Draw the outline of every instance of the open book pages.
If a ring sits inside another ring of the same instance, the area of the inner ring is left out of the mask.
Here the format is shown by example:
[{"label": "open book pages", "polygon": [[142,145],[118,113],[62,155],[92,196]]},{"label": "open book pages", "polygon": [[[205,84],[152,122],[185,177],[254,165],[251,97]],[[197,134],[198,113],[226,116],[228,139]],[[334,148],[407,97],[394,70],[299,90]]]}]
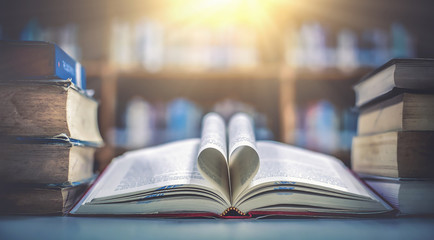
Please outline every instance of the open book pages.
[{"label": "open book pages", "polygon": [[256,147],[252,123],[249,117],[244,114],[239,114],[234,116],[229,123],[228,133],[229,149],[226,148],[226,129],[223,119],[218,115],[214,113],[210,113],[204,117],[204,121],[200,146],[197,160],[198,164],[198,168],[202,175],[218,189],[224,193],[231,203],[239,195],[241,191],[247,187],[257,172],[259,167],[259,158]]},{"label": "open book pages", "polygon": [[241,214],[252,212],[283,213],[308,212],[334,214],[369,214],[389,212],[391,208],[354,177],[340,161],[332,157],[272,141],[255,141],[252,122],[246,114],[237,114],[229,121],[227,132],[223,119],[216,114],[212,113],[204,117],[202,139],[188,139],[141,150],[129,152],[115,159],[103,173],[86,195],[72,210],[71,214],[166,214],[211,213],[223,216],[229,208],[235,208]]}]

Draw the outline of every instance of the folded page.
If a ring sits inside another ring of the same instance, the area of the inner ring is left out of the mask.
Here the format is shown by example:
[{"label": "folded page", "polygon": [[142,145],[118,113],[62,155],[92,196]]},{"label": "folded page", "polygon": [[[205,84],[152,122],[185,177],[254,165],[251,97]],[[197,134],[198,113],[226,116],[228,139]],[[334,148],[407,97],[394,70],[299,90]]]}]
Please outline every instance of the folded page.
[{"label": "folded page", "polygon": [[239,113],[232,117],[229,123],[228,133],[229,143],[229,165],[230,179],[232,195],[231,196],[233,201],[250,183],[257,172],[259,168],[259,156],[257,152],[252,120],[247,114]]},{"label": "folded page", "polygon": [[227,198],[230,198],[229,171],[227,162],[226,131],[224,120],[216,113],[209,113],[204,117],[202,127],[202,132],[199,151],[198,150],[197,162],[198,168],[203,177],[206,179],[222,192],[225,194]]}]

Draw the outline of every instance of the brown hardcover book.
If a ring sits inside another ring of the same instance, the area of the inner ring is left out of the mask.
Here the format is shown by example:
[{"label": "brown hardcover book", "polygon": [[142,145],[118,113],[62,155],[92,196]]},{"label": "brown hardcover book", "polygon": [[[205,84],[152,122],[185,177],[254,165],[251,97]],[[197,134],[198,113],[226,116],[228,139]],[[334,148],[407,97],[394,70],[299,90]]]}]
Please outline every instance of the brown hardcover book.
[{"label": "brown hardcover book", "polygon": [[358,135],[364,135],[392,131],[423,131],[425,130],[434,131],[434,95],[424,94],[419,94],[403,93],[392,98],[381,102],[361,110],[358,120]]},{"label": "brown hardcover book", "polygon": [[81,64],[73,59],[54,43],[39,41],[0,41],[0,81],[7,81],[12,80],[17,81],[26,80],[37,81],[43,79],[50,81],[58,79],[63,80],[70,79],[79,89],[86,89],[86,78],[85,70],[81,65]]},{"label": "brown hardcover book", "polygon": [[393,131],[367,136],[358,136],[353,138],[352,155],[352,167],[354,171],[361,173],[388,177],[407,178],[430,178],[434,177],[434,163],[433,159],[434,153],[434,149],[433,145],[434,139],[434,131]]},{"label": "brown hardcover book", "polygon": [[87,183],[83,183],[76,186],[64,187],[40,187],[16,185],[0,186],[0,190],[2,191],[2,196],[0,199],[0,214],[46,214],[61,215],[66,214],[79,199],[85,191],[88,185]]},{"label": "brown hardcover book", "polygon": [[410,91],[429,92],[434,91],[434,59],[393,59],[373,72],[362,78],[360,82],[355,85],[354,88],[356,95],[356,106],[359,107],[366,105],[374,100],[390,93],[395,89],[402,89]]},{"label": "brown hardcover book", "polygon": [[96,145],[102,145],[103,142],[98,128],[97,113],[98,103],[93,99],[83,94],[74,88],[74,85],[69,81],[55,82],[44,82],[36,83],[19,81],[21,82],[1,82],[0,89],[0,98],[1,102],[0,107],[0,135],[19,136],[52,137],[64,133],[67,137],[86,142],[91,142]]},{"label": "brown hardcover book", "polygon": [[10,141],[2,140],[0,143],[0,182],[17,183],[45,184],[60,183],[81,181],[93,177],[93,163],[95,148],[75,145],[67,140],[53,139],[43,139],[39,140],[31,140],[31,142],[24,140]]}]

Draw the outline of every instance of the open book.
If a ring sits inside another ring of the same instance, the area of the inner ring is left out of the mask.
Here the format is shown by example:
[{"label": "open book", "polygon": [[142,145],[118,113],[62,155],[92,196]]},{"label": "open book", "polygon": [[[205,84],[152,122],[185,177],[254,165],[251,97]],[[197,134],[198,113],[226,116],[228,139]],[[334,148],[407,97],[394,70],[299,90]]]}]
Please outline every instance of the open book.
[{"label": "open book", "polygon": [[188,139],[141,150],[131,151],[113,160],[78,204],[72,209],[71,214],[112,215],[132,215],[136,214],[156,216],[226,216],[301,215],[330,215],[341,214],[346,215],[387,213],[394,210],[373,193],[355,177],[351,173],[340,161],[332,157],[272,141],[255,141],[251,119],[245,114],[237,114],[230,119],[227,130],[224,120],[214,112],[204,116],[201,139]]}]

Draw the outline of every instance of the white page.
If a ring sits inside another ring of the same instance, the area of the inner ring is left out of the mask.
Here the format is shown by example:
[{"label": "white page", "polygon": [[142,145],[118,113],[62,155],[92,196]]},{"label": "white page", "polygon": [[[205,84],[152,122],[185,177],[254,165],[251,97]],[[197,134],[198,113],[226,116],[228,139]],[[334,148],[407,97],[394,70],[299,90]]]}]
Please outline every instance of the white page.
[{"label": "white page", "polygon": [[214,113],[209,113],[204,116],[203,120],[201,138],[199,153],[205,149],[209,148],[213,148],[219,151],[224,157],[226,159],[227,154],[226,131],[226,127],[224,121],[218,114]]},{"label": "white page", "polygon": [[287,181],[295,184],[298,182],[326,187],[365,196],[370,196],[363,186],[348,171],[339,160],[329,156],[280,143],[268,141],[259,141],[257,145],[261,161],[260,167],[250,186],[252,187],[265,182],[272,182]]},{"label": "white page", "polygon": [[196,157],[199,146],[199,139],[190,139],[171,143],[151,148],[129,152],[115,159],[98,181],[89,196],[85,202],[88,202],[94,198],[105,197],[115,195],[147,190],[158,187],[170,185],[174,185],[193,184],[203,186],[207,188],[213,187],[202,177],[197,168]]},{"label": "white page", "polygon": [[233,116],[230,120],[228,129],[229,147],[229,167],[232,196],[232,200],[236,199],[239,194],[249,185],[259,168],[259,158],[256,147],[256,142],[253,129],[253,123],[251,118],[247,114],[239,113]]},{"label": "white page", "polygon": [[251,118],[246,114],[242,113],[238,113],[232,117],[229,123],[228,129],[229,147],[229,157],[239,146],[246,146],[250,147],[256,151],[256,142],[254,133],[253,128],[253,124]]},{"label": "white page", "polygon": [[229,170],[227,160],[226,133],[226,129],[224,121],[217,113],[209,113],[203,118],[202,127],[202,133],[199,151],[197,155],[197,162],[198,168],[203,177],[206,179],[222,192],[224,193],[227,199],[230,199],[229,174]]}]

